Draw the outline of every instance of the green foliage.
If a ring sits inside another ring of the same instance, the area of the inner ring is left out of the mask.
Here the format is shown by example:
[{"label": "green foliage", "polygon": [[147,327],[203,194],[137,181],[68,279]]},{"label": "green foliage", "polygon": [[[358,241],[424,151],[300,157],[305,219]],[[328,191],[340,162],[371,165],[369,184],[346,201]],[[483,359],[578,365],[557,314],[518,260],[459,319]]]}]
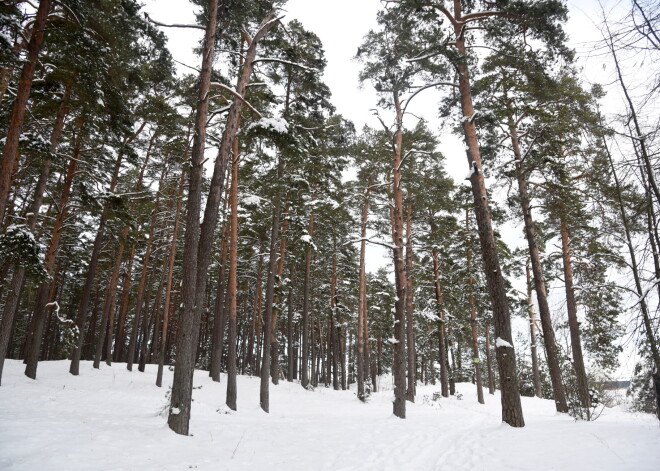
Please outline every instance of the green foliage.
[{"label": "green foliage", "polygon": [[28,228],[22,225],[10,225],[4,232],[0,234],[0,265],[13,265],[19,268],[23,268],[28,276],[37,283],[44,281],[48,278],[48,274],[43,267],[42,262],[41,248]]}]

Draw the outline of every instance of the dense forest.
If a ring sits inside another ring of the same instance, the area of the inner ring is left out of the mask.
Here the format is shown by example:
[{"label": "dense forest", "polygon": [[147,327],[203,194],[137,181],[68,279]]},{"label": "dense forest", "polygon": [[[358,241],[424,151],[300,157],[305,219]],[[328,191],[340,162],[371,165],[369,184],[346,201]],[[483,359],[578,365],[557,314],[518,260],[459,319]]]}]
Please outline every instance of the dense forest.
[{"label": "dense forest", "polygon": [[[37,379],[41,361],[70,359],[70,374],[79,376],[81,361],[93,361],[94,369],[120,362],[139,376],[147,364],[159,365],[154,383],[169,390],[168,425],[175,433],[189,435],[194,373],[204,369],[215,382],[226,373],[227,408],[237,410],[237,375],[260,376],[260,408],[271,412],[269,393],[283,380],[307,389],[354,390],[358,401],[368,401],[386,375],[393,379],[393,415],[403,419],[419,384],[437,384],[442,397],[454,396],[456,383],[474,382],[477,402],[500,390],[502,420],[515,428],[525,426],[521,395],[553,399],[557,411],[588,421],[598,413],[606,380],[633,379],[628,392],[633,409],[660,415],[660,219],[658,98],[660,91],[660,6],[651,0],[624,0],[615,18],[594,10],[593,19],[603,34],[590,47],[609,64],[607,84],[586,84],[564,28],[568,13],[564,0],[382,0],[377,22],[355,54],[363,86],[375,89],[377,126],[358,128],[332,106],[331,85],[322,81],[326,60],[320,37],[283,12],[285,0],[190,0],[198,15],[196,24],[164,24],[146,14],[138,0],[3,0],[0,4],[0,376],[6,359],[24,360],[26,376]],[[178,74],[163,31],[176,28],[198,28],[204,39],[195,47],[199,62]],[[438,150],[443,137],[452,133],[462,138],[464,155],[444,155]],[[390,269],[370,267],[369,246],[381,246],[391,255]],[[432,99],[437,117],[432,123],[414,114],[409,104]],[[524,247],[508,246],[499,230],[507,223],[524,236]],[[461,158],[468,176],[456,182],[446,172],[447,161]],[[622,357],[630,359],[628,377],[616,377]],[[601,112],[604,101],[616,102],[617,113]],[[173,384],[164,384],[163,371],[173,369]]]}]

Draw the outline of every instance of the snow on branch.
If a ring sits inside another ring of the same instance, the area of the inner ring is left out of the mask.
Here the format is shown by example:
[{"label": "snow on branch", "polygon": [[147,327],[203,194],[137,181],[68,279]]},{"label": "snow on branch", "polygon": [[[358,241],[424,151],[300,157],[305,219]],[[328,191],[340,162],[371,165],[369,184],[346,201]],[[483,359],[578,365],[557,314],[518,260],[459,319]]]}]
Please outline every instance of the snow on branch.
[{"label": "snow on branch", "polygon": [[513,350],[513,345],[507,341],[499,337],[497,337],[495,343],[496,347],[499,348],[512,348]]},{"label": "snow on branch", "polygon": [[460,121],[463,123],[467,122],[468,123],[472,123],[476,117],[479,113],[478,111],[474,111],[472,115],[468,116],[463,116],[462,120]]},{"label": "snow on branch", "polygon": [[206,28],[199,25],[185,24],[165,24],[154,20],[150,17],[148,13],[144,12],[144,15],[147,20],[148,21],[156,25],[163,27],[182,28],[199,29],[204,31],[207,29]]},{"label": "snow on branch", "polygon": [[363,241],[371,243],[376,245],[380,245],[391,249],[396,249],[397,247],[391,244],[382,241],[374,240],[364,237],[366,238],[360,238],[348,241],[343,245],[348,245],[354,243],[362,242]]},{"label": "snow on branch", "polygon": [[403,111],[405,113],[406,110],[413,98],[423,91],[427,89],[436,87],[441,86],[448,86],[458,88],[458,85],[451,82],[437,82],[423,86],[422,86],[411,95],[406,101]]},{"label": "snow on branch", "polygon": [[221,83],[217,82],[212,82],[210,85],[211,88],[219,88],[226,91],[230,93],[244,103],[246,107],[255,114],[259,118],[263,119],[263,115],[257,110],[241,95],[233,89]]},{"label": "snow on branch", "polygon": [[314,68],[308,67],[302,64],[298,63],[277,58],[267,57],[265,58],[260,58],[253,61],[254,63],[261,62],[274,62],[293,66],[312,72],[318,73],[320,71]]},{"label": "snow on branch", "polygon": [[442,54],[441,52],[431,52],[433,53],[428,53],[423,55],[417,56],[410,59],[406,59],[406,62],[411,63],[424,60],[435,57],[436,56]]},{"label": "snow on branch", "polygon": [[262,128],[267,130],[271,130],[281,134],[287,134],[289,131],[289,123],[285,120],[281,118],[268,118],[262,117],[260,120],[249,125],[247,129],[258,128]]},{"label": "snow on branch", "polygon": [[407,152],[401,160],[399,164],[396,168],[397,172],[401,167],[402,166],[407,158],[411,155],[417,153],[419,154],[432,155],[432,152],[415,149],[412,149]]}]

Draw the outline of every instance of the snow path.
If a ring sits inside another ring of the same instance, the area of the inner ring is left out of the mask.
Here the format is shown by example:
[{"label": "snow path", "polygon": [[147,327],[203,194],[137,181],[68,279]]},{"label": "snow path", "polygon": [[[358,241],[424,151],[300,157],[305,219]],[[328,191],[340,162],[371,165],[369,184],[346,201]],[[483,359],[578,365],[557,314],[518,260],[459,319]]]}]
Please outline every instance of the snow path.
[{"label": "snow path", "polygon": [[[658,470],[660,461],[660,428],[655,417],[608,409],[595,423],[577,422],[568,416],[555,414],[552,401],[522,398],[527,427],[516,430],[500,422],[499,396],[486,396],[486,405],[478,405],[472,384],[458,385],[462,398],[432,399],[438,387],[418,386],[417,404],[409,404],[405,421],[391,415],[391,390],[374,394],[366,405],[358,402],[353,392],[319,388],[312,392],[304,391],[297,382],[271,386],[271,414],[262,413],[258,405],[259,379],[238,377],[238,412],[230,412],[224,405],[226,384],[224,375],[220,384],[211,382],[206,371],[196,372],[191,437],[178,436],[170,431],[161,412],[167,405],[166,391],[154,385],[156,367],[148,364],[146,373],[126,371],[124,363],[94,371],[89,362],[81,363],[81,376],[68,375],[68,361],[40,363],[37,382],[24,377],[22,362],[7,360],[0,390],[0,469],[33,471],[52,470],[307,470],[536,470]],[[171,383],[172,373],[166,370],[163,384]]]}]

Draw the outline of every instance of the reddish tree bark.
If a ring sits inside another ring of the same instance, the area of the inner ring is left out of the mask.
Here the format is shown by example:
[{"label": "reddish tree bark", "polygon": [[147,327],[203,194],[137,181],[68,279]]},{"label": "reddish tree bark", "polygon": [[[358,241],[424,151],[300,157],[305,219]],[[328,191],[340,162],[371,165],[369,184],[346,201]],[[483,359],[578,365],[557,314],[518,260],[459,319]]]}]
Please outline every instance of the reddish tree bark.
[{"label": "reddish tree bark", "polygon": [[12,110],[0,164],[0,221],[3,220],[10,190],[12,172],[18,158],[19,139],[22,133],[22,129],[35,71],[44,36],[48,16],[51,6],[51,0],[40,0],[33,26],[33,31],[27,49],[27,57],[22,69]]}]

